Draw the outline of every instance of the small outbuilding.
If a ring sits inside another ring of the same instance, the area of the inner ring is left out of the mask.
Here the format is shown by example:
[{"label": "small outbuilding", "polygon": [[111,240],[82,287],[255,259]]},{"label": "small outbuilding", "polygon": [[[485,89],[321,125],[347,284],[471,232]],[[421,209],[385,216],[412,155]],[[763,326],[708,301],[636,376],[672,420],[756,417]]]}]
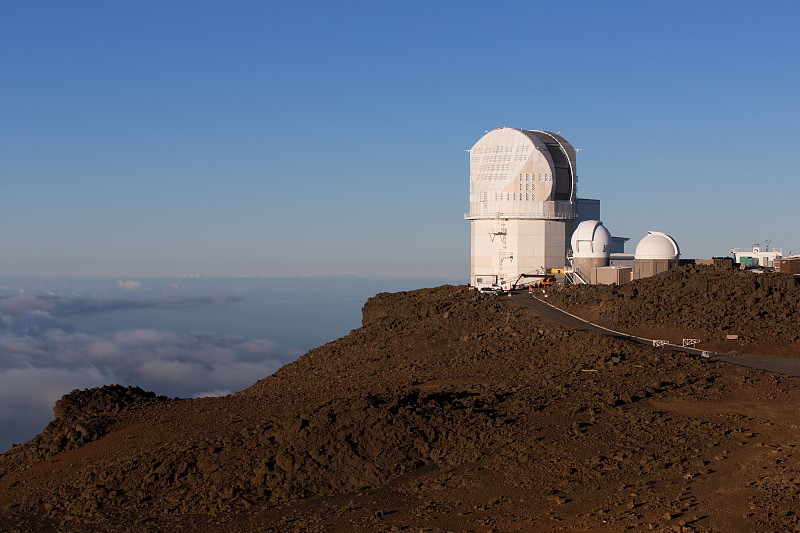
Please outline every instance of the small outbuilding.
[{"label": "small outbuilding", "polygon": [[800,255],[796,255],[785,258],[780,258],[776,259],[774,263],[776,272],[786,273],[789,274],[800,275]]},{"label": "small outbuilding", "polygon": [[596,278],[596,284],[621,284],[630,282],[632,275],[632,267],[607,266],[594,269]]}]

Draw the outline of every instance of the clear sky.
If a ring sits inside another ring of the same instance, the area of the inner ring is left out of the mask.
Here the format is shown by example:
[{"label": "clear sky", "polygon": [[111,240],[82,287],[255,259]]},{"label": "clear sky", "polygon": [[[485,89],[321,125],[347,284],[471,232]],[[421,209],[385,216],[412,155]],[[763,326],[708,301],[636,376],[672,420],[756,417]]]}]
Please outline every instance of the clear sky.
[{"label": "clear sky", "polygon": [[213,2],[193,1],[4,2],[0,19],[0,275],[279,275],[353,272],[364,276],[469,276],[467,149],[486,131],[503,125],[557,131],[580,150],[578,157],[579,196],[602,199],[602,219],[613,234],[631,237],[633,246],[649,229],[673,234],[686,257],[708,257],[770,238],[774,246],[800,252],[798,117],[800,66],[800,2],[457,2],[371,1]]}]

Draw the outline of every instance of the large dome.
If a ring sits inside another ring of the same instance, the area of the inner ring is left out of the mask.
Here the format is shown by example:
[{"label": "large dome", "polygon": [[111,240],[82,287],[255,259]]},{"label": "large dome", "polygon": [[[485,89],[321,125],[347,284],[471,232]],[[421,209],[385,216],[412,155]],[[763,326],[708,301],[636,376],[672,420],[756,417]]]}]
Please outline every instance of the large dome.
[{"label": "large dome", "polygon": [[573,252],[573,257],[578,258],[605,258],[609,257],[612,241],[612,237],[610,233],[603,225],[601,221],[595,220],[583,220],[576,228],[571,238],[571,245]]},{"label": "large dome", "polygon": [[487,133],[470,149],[470,212],[467,219],[498,218],[497,214],[514,215],[509,218],[556,219],[575,219],[574,204],[576,197],[576,153],[574,148],[558,134],[539,130],[526,130],[503,127]]},{"label": "large dome", "polygon": [[677,242],[670,236],[662,232],[648,231],[646,236],[638,243],[635,253],[635,259],[666,259],[671,260],[678,259],[680,252]]},{"label": "large dome", "polygon": [[576,193],[576,157],[575,150],[564,138],[557,134],[539,130],[526,130],[502,127],[487,133],[470,149],[470,171],[473,188],[488,191],[517,192],[517,183],[542,184],[536,187],[524,187],[519,189],[539,193],[534,195],[536,200],[574,201]]}]

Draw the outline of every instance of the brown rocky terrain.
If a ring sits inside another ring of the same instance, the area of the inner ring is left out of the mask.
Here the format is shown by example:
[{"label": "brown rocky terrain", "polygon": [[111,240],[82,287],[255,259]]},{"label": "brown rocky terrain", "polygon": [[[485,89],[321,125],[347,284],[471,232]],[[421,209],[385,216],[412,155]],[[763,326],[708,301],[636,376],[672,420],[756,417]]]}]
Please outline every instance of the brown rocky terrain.
[{"label": "brown rocky terrain", "polygon": [[[733,351],[741,355],[800,356],[800,277],[784,274],[724,270],[709,266],[688,265],[653,277],[622,285],[561,286],[549,292],[547,302],[605,327],[649,338],[661,338],[680,345],[683,338],[698,338],[705,349],[721,352]],[[738,341],[726,341],[726,335],[738,335]]]},{"label": "brown rocky terrain", "polygon": [[[362,327],[309,353],[237,394],[221,398],[167,400],[139,390],[114,387],[73,392],[56,404],[56,420],[38,437],[3,454],[0,460],[0,531],[605,531],[799,531],[796,504],[800,490],[800,387],[797,379],[701,359],[563,327],[538,316],[508,298],[483,296],[465,287],[445,287],[374,296],[364,306]],[[688,331],[718,335],[718,321],[693,316],[719,316],[752,346],[797,344],[799,286],[789,277],[751,279],[735,273],[687,269],[619,287],[566,289],[548,294],[576,311],[601,318],[618,329],[660,327],[681,335]],[[715,309],[719,302],[706,294],[751,296],[758,293],[749,306]],[[775,302],[794,302],[794,308],[770,314]],[[674,307],[661,305],[682,282]],[[775,328],[762,328],[765,320],[777,323]],[[659,286],[661,300],[650,299]]]}]

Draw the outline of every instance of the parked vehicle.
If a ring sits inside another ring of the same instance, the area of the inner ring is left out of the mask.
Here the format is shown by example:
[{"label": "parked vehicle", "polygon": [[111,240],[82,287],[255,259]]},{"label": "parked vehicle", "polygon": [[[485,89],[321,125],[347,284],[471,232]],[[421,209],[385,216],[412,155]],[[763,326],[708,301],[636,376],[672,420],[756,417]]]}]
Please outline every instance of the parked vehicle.
[{"label": "parked vehicle", "polygon": [[496,285],[489,286],[485,286],[478,289],[482,294],[497,295],[495,296],[502,294],[503,291],[501,287]]}]

